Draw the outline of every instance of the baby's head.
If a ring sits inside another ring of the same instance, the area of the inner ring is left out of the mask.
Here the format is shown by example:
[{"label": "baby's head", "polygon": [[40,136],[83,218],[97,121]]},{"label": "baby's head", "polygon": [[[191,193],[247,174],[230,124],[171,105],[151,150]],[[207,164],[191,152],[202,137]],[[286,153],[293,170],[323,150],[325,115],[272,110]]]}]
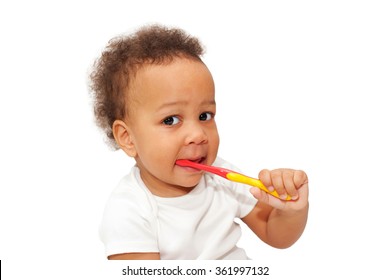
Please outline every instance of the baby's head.
[{"label": "baby's head", "polygon": [[171,29],[158,25],[153,25],[141,28],[133,34],[121,36],[112,39],[106,47],[101,56],[95,63],[90,77],[91,83],[91,90],[93,94],[94,102],[94,111],[97,124],[105,133],[111,146],[116,149],[119,147],[113,135],[112,126],[115,120],[125,118],[127,110],[131,108],[131,99],[129,99],[129,93],[135,80],[138,70],[148,65],[158,65],[167,64],[177,57],[186,57],[194,60],[201,61],[200,57],[204,51],[202,46],[196,38],[188,36],[182,29]]},{"label": "baby's head", "polygon": [[154,193],[163,196],[173,196],[185,193],[199,182],[202,172],[189,168],[180,167],[175,164],[177,159],[187,159],[208,164],[213,163],[217,154],[219,142],[218,132],[214,119],[216,108],[212,75],[200,57],[203,53],[203,49],[199,41],[179,29],[172,29],[155,25],[148,27],[144,27],[132,35],[119,37],[111,41],[95,65],[91,77],[91,87],[95,100],[95,114],[98,125],[103,129],[115,148],[120,148],[130,156],[135,158],[144,182]]}]

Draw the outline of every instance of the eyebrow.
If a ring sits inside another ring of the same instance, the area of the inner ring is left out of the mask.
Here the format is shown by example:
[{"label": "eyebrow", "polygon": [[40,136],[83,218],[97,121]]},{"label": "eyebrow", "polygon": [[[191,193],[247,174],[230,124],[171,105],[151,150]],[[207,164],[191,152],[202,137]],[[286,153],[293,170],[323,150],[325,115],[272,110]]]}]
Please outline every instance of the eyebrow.
[{"label": "eyebrow", "polygon": [[[180,102],[174,101],[173,102],[169,102],[165,103],[160,106],[159,106],[157,110],[159,110],[163,109],[167,107],[170,107],[180,105],[185,105],[189,103],[185,101],[178,101]],[[203,101],[200,105],[216,105],[216,103],[214,99],[212,100]]]}]

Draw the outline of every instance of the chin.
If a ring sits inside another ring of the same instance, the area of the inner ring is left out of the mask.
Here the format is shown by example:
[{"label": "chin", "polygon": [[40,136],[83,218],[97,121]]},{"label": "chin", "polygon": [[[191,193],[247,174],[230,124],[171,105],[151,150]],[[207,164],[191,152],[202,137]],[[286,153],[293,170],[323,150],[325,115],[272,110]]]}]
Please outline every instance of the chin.
[{"label": "chin", "polygon": [[191,188],[196,187],[199,183],[201,179],[201,175],[200,177],[196,179],[187,180],[183,183],[185,184],[180,184],[181,187],[187,188]]}]

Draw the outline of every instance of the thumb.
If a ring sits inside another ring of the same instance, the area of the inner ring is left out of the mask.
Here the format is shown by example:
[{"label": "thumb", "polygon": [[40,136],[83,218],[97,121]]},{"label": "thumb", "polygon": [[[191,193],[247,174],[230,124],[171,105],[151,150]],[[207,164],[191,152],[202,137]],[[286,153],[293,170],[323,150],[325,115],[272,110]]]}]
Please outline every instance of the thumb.
[{"label": "thumb", "polygon": [[280,209],[284,209],[286,202],[279,199],[263,191],[258,188],[254,187],[253,186],[250,190],[251,194],[261,203],[264,203],[274,208]]}]

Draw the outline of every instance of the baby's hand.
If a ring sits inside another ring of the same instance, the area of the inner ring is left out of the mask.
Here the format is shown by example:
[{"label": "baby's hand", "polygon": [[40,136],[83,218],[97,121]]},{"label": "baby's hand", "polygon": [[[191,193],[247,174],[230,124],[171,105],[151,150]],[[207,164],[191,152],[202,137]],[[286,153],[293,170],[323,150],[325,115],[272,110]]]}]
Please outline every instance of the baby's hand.
[{"label": "baby's hand", "polygon": [[[251,192],[259,201],[281,210],[298,210],[307,206],[308,200],[308,178],[305,172],[300,170],[286,169],[279,169],[271,170],[264,169],[259,174],[259,178],[270,191],[276,190],[281,199],[276,198],[257,188],[252,188]],[[292,197],[292,201],[284,201],[288,194]]]}]

